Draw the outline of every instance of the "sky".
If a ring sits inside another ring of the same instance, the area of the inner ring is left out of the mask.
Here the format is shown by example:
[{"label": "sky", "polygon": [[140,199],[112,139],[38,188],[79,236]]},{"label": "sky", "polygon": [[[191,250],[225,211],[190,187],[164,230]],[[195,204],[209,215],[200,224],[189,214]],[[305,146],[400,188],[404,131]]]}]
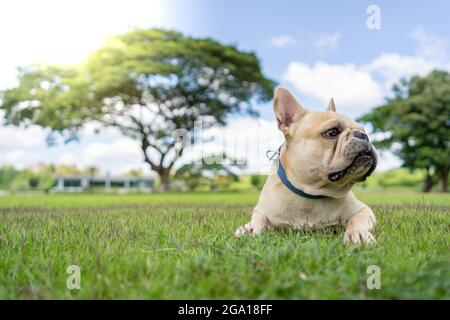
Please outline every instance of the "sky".
[{"label": "sky", "polygon": [[[264,73],[279,84],[290,89],[302,105],[312,110],[324,110],[330,97],[334,98],[338,112],[357,118],[383,102],[393,84],[401,78],[426,74],[435,68],[450,70],[450,31],[448,19],[450,8],[449,1],[322,1],[263,1],[154,0],[64,1],[42,0],[38,1],[12,0],[0,2],[0,90],[15,86],[15,67],[39,62],[62,63],[78,63],[84,59],[110,36],[122,33],[134,27],[159,27],[177,30],[194,37],[210,37],[227,44],[235,44],[241,50],[254,51],[261,60]],[[83,131],[79,142],[48,147],[45,142],[46,131],[36,127],[24,129],[0,125],[0,165],[7,163],[22,168],[39,162],[76,165],[80,166],[97,165],[114,175],[139,166],[148,172],[137,144],[113,130],[106,130],[97,135],[90,125]],[[238,117],[231,119],[226,129],[213,128],[208,134],[216,137],[216,141],[192,147],[191,155],[223,150],[249,160],[249,172],[264,171],[269,165],[264,153],[269,149],[275,149],[283,139],[275,126],[271,102],[256,106],[261,115],[260,119]],[[400,166],[401,161],[388,152],[382,152],[378,171]],[[374,4],[379,10],[379,29],[368,28],[367,20],[372,18],[373,11],[367,8]]]}]

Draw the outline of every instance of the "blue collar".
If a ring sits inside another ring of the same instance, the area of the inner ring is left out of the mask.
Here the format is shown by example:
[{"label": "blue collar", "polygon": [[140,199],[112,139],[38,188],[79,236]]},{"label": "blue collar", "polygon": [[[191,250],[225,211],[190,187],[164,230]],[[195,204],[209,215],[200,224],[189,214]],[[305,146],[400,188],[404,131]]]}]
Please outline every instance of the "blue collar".
[{"label": "blue collar", "polygon": [[327,196],[319,195],[313,195],[306,193],[303,191],[295,187],[287,178],[285,170],[282,165],[280,159],[278,159],[278,175],[284,185],[290,190],[296,194],[305,198],[310,199],[322,199],[327,198]]}]

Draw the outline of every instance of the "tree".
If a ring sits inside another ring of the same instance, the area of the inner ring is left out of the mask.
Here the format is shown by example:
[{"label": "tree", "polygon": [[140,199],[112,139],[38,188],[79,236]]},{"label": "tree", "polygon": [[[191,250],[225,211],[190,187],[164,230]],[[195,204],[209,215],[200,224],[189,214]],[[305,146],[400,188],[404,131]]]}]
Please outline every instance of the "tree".
[{"label": "tree", "polygon": [[37,174],[33,173],[29,173],[28,181],[30,189],[36,189],[39,185],[39,176]]},{"label": "tree", "polygon": [[144,160],[159,176],[165,191],[169,189],[170,172],[183,150],[183,143],[172,134],[180,129],[192,133],[196,121],[202,121],[203,128],[226,124],[229,113],[258,114],[252,107],[254,102],[271,100],[274,82],[264,76],[258,59],[254,53],[240,51],[234,46],[221,44],[211,39],[195,39],[176,32],[157,29],[137,29],[112,38],[96,51],[83,63],[75,66],[35,65],[19,69],[19,86],[4,92],[0,108],[5,111],[7,124],[20,125],[36,124],[53,130],[48,140],[53,144],[56,133],[62,134],[67,142],[76,139],[80,128],[90,121],[95,121],[104,126],[117,128],[125,135],[139,141]]},{"label": "tree", "polygon": [[0,170],[0,188],[3,188],[13,190],[42,190],[46,192],[50,191],[54,184],[54,177],[55,169],[53,165],[45,165],[41,164],[33,168],[25,169],[21,171],[14,169],[14,167],[7,165],[3,166]]},{"label": "tree", "polygon": [[261,179],[261,176],[259,175],[252,175],[250,178],[251,185],[255,188],[259,188]]},{"label": "tree", "polygon": [[140,168],[134,168],[127,170],[124,174],[123,172],[123,176],[128,177],[143,177],[144,175],[144,173],[142,169]]},{"label": "tree", "polygon": [[435,70],[425,77],[414,76],[409,81],[403,80],[393,87],[393,98],[389,98],[385,104],[374,109],[359,120],[371,123],[375,132],[383,133],[383,138],[375,143],[379,148],[391,148],[396,155],[403,160],[403,166],[412,170],[420,168],[425,169],[426,172],[423,191],[430,191],[433,185],[433,174],[440,182],[442,192],[448,192],[448,181],[450,162],[450,76],[448,72]]},{"label": "tree", "polygon": [[257,174],[253,174],[255,175],[251,175],[250,180],[251,185],[256,189],[262,189],[263,186],[265,182],[266,178],[266,176]]},{"label": "tree", "polygon": [[20,171],[16,170],[13,166],[9,165],[4,165],[0,170],[0,188],[4,188],[9,189],[13,181],[20,175]]},{"label": "tree", "polygon": [[174,174],[174,178],[183,182],[190,191],[197,190],[201,186],[209,184],[209,180],[205,178],[200,170],[194,166],[191,162],[190,164],[186,164],[179,168]]},{"label": "tree", "polygon": [[211,155],[184,165],[179,168],[174,175],[176,179],[182,179],[190,190],[194,190],[204,182],[208,182],[210,187],[211,191],[215,191],[219,189],[226,189],[232,182],[237,181],[239,178],[237,170],[245,168],[245,164],[241,161],[231,158],[224,154],[218,155]]},{"label": "tree", "polygon": [[88,166],[83,170],[81,171],[85,174],[91,176],[98,176],[101,172],[100,168],[99,168],[95,166]]}]

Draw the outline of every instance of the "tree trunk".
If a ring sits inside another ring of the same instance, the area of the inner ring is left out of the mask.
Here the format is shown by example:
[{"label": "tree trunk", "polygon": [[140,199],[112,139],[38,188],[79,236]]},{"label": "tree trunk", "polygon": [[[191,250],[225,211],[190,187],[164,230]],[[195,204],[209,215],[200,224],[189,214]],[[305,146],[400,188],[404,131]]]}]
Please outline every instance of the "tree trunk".
[{"label": "tree trunk", "polygon": [[430,192],[432,190],[433,184],[433,179],[429,172],[429,170],[427,167],[423,186],[422,191],[423,192]]},{"label": "tree trunk", "polygon": [[443,192],[447,192],[449,191],[448,186],[449,168],[448,166],[444,166],[440,168],[439,177],[441,184],[441,191]]},{"label": "tree trunk", "polygon": [[164,168],[162,164],[164,159],[165,154],[161,154],[161,163],[158,165],[149,158],[147,154],[147,149],[150,145],[145,132],[142,132],[143,137],[142,135],[141,149],[143,153],[144,157],[144,161],[150,166],[151,170],[157,172],[159,176],[162,189],[163,192],[167,192],[170,191],[170,172],[173,165],[173,161],[168,168]]},{"label": "tree trunk", "polygon": [[163,192],[167,192],[170,191],[170,169],[166,168],[162,168],[162,169],[157,171],[158,174],[160,178],[160,181],[162,189]]}]

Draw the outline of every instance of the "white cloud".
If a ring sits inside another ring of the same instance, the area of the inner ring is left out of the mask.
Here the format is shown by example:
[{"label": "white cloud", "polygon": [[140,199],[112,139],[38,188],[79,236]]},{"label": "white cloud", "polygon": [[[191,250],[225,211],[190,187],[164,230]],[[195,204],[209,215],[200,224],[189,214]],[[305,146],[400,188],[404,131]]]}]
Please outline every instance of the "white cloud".
[{"label": "white cloud", "polygon": [[[339,111],[353,116],[363,114],[378,104],[382,103],[384,97],[391,94],[392,85],[402,78],[409,78],[414,75],[424,76],[434,69],[442,69],[450,71],[450,61],[448,57],[448,40],[429,33],[422,28],[416,28],[411,34],[417,45],[416,55],[402,55],[398,53],[383,53],[376,57],[368,63],[359,65],[353,64],[330,64],[323,62],[318,62],[311,66],[300,62],[290,62],[284,76],[284,80],[294,86],[301,93],[307,97],[317,101],[325,106],[331,96],[334,96]],[[377,170],[382,171],[398,167],[402,162],[389,151],[380,152],[380,161]]]},{"label": "white cloud", "polygon": [[417,54],[422,57],[436,61],[444,61],[447,57],[447,50],[449,45],[449,41],[447,39],[441,38],[428,32],[422,27],[418,27],[411,32],[411,37],[417,41],[418,47]]},{"label": "white cloud", "polygon": [[8,152],[4,155],[2,163],[13,165],[17,168],[22,169],[28,166],[42,162],[44,154],[22,149],[15,149]]},{"label": "white cloud", "polygon": [[94,165],[101,167],[105,171],[109,171],[115,174],[120,174],[132,168],[143,168],[145,173],[149,171],[143,162],[138,144],[134,141],[123,137],[117,130],[111,129],[103,130],[100,134],[96,134],[90,126],[81,132],[81,139],[79,143],[74,142],[67,144],[59,143],[58,145],[50,147],[46,144],[47,131],[34,126],[27,129],[6,126],[8,127],[0,127],[0,165],[5,164],[9,164],[21,169],[39,163],[51,163],[77,166],[78,168]]},{"label": "white cloud", "polygon": [[103,140],[107,140],[104,138],[110,137],[111,141],[97,142],[93,142],[83,145],[83,146],[78,155],[71,152],[63,154],[59,161],[63,163],[75,165],[79,167],[94,166],[100,166],[102,170],[116,174],[120,174],[133,168],[143,168],[146,173],[150,169],[144,164],[142,155],[138,143],[128,138],[124,138],[112,139],[116,134],[102,134]]},{"label": "white cloud", "polygon": [[391,152],[386,150],[378,150],[377,153],[378,157],[378,161],[376,170],[380,172],[387,171],[387,170],[400,167],[402,165],[402,161]]},{"label": "white cloud", "polygon": [[383,53],[367,64],[361,67],[361,69],[375,76],[380,76],[381,78],[380,84],[383,86],[384,94],[387,94],[389,90],[391,90],[393,84],[397,82],[402,78],[408,78],[414,75],[418,75],[423,76],[429,73],[434,68],[438,67],[438,64],[421,56],[403,56],[397,53]]},{"label": "white cloud", "polygon": [[[127,138],[120,137],[117,132],[107,131],[98,135],[90,134],[83,132],[84,137],[80,142],[54,147],[47,147],[43,141],[37,146],[24,147],[20,145],[13,146],[9,145],[5,152],[0,154],[0,164],[12,164],[19,168],[23,168],[40,162],[69,165],[74,165],[80,168],[94,165],[100,167],[104,173],[109,172],[115,175],[121,174],[133,168],[141,168],[146,174],[150,173],[148,165],[143,162],[143,158],[138,143]],[[247,166],[243,172],[268,174],[270,167],[270,162],[265,155],[268,150],[276,151],[284,139],[274,120],[257,119],[245,117],[233,118],[226,127],[215,127],[205,130],[203,143],[197,140],[195,145],[188,148],[177,165],[191,161],[207,155],[224,153],[233,158],[246,160]],[[399,165],[399,160],[388,154],[383,156],[379,169],[385,170]],[[214,141],[209,141],[210,137],[215,137]]]},{"label": "white cloud", "polygon": [[74,153],[70,152],[65,152],[59,156],[56,162],[57,163],[63,165],[76,166],[79,161],[79,157],[77,157]]},{"label": "white cloud", "polygon": [[[90,127],[82,131],[82,138],[79,143],[61,144],[54,147],[48,147],[45,143],[46,134],[44,130],[35,127],[31,131],[3,126],[0,130],[0,137],[5,137],[2,133],[6,131],[15,133],[7,138],[0,140],[4,142],[0,146],[0,165],[7,163],[22,168],[41,162],[76,166],[80,168],[93,165],[98,166],[105,172],[109,172],[113,174],[120,174],[132,168],[141,168],[148,173],[150,168],[144,162],[138,142],[122,137],[116,130],[106,130],[99,134],[95,134]],[[215,127],[205,130],[203,134],[203,143],[197,140],[195,145],[187,149],[183,157],[177,165],[205,156],[225,152],[233,158],[246,160],[247,164],[246,172],[268,172],[270,164],[265,155],[267,150],[276,150],[284,139],[278,130],[275,121],[239,117],[231,120],[229,125],[225,127]],[[12,140],[14,136],[22,137],[18,140]]]},{"label": "white cloud", "polygon": [[[84,146],[79,153],[71,152],[65,152],[56,159],[52,163],[63,165],[68,165],[75,166],[79,168],[84,168],[90,166],[96,166],[100,168],[103,173],[108,172],[115,175],[119,175],[131,169],[140,168],[146,173],[150,172],[148,165],[143,162],[138,148],[121,153],[117,148],[123,144],[119,141],[114,141],[110,143],[91,144]],[[93,151],[93,149],[99,147],[99,150]]]},{"label": "white cloud", "polygon": [[314,37],[313,46],[316,51],[322,56],[326,54],[328,52],[334,50],[338,47],[341,38],[341,34],[338,32],[331,34],[321,34]]},{"label": "white cloud", "polygon": [[23,148],[25,147],[29,148],[30,147],[43,146],[45,143],[46,131],[36,126],[33,126],[26,129],[9,126],[3,128],[0,124],[0,150],[10,148],[15,148],[19,146]]},{"label": "white cloud", "polygon": [[278,47],[282,47],[293,46],[297,45],[297,41],[292,36],[284,34],[285,35],[281,35],[273,36],[270,40],[270,44],[273,46]]},{"label": "white cloud", "polygon": [[323,105],[327,103],[332,95],[335,99],[338,109],[353,115],[360,114],[383,102],[384,97],[390,95],[392,86],[402,78],[409,78],[414,75],[424,76],[436,68],[450,70],[450,62],[441,63],[418,56],[406,56],[395,53],[383,53],[368,63],[360,65],[352,64],[329,64],[325,62],[318,62],[312,66],[299,62],[293,62],[289,64],[283,78],[287,82],[293,85],[299,92]]},{"label": "white cloud", "polygon": [[101,143],[97,142],[91,143],[85,147],[82,154],[84,158],[84,163],[94,163],[100,160],[115,158],[113,159],[123,159],[132,158],[140,155],[139,150],[139,146],[137,142],[127,138],[121,138],[108,143]]},{"label": "white cloud", "polygon": [[447,41],[427,32],[421,28],[417,28],[412,33],[418,48],[416,55],[402,55],[398,53],[383,53],[368,63],[359,65],[353,64],[329,64],[325,62],[318,62],[312,66],[299,62],[290,62],[284,76],[284,80],[297,88],[300,93],[324,105],[328,102],[330,95],[334,97],[339,110],[350,115],[358,115],[368,111],[372,107],[383,102],[383,98],[391,94],[392,86],[402,78],[409,78],[414,75],[424,76],[436,68],[450,70],[450,61],[445,59],[447,55]]},{"label": "white cloud", "polygon": [[303,94],[309,97],[317,100],[325,107],[332,95],[334,97],[338,108],[344,108],[345,111],[354,113],[362,109],[365,110],[374,104],[381,102],[383,97],[383,92],[381,87],[373,78],[369,72],[363,70],[354,64],[334,65],[323,62],[319,62],[311,67],[306,64],[299,62],[290,63],[284,76],[284,80],[292,84]]}]

